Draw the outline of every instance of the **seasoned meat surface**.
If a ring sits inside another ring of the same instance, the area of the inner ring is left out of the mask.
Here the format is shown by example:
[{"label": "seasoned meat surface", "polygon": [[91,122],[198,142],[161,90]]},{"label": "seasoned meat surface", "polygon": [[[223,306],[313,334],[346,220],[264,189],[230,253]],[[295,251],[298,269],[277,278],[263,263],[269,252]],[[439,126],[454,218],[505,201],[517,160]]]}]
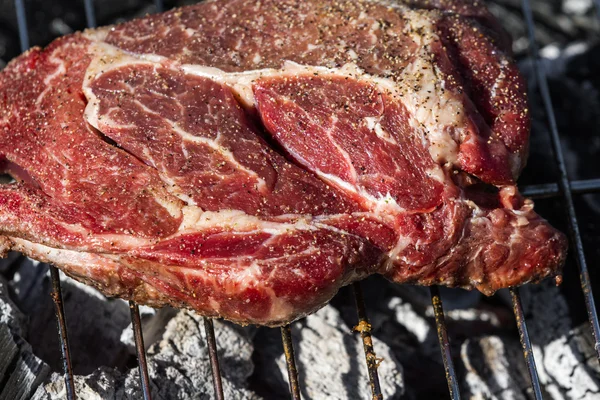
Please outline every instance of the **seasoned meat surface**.
[{"label": "seasoned meat surface", "polygon": [[496,290],[559,274],[566,254],[566,239],[533,211],[533,202],[520,196],[514,183],[527,159],[529,126],[525,84],[509,54],[510,39],[480,3],[455,0],[418,1],[368,0],[214,0],[125,23],[59,38],[45,49],[34,48],[10,63],[0,74],[0,152],[3,168],[16,182],[0,186],[0,247],[55,264],[73,277],[97,287],[105,293],[152,305],[173,304],[242,323],[279,325],[317,310],[342,286],[377,272],[398,283],[434,284],[477,289],[489,295]]}]

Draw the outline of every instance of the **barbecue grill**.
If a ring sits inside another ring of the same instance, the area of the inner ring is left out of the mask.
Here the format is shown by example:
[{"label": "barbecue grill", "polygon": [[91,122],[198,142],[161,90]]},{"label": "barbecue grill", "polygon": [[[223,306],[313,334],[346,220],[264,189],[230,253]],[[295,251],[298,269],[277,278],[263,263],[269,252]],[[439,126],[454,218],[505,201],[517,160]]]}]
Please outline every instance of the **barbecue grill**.
[{"label": "barbecue grill", "polygon": [[[533,15],[530,0],[522,0],[521,6],[528,33],[532,63],[547,119],[554,160],[558,171],[558,181],[553,184],[537,184],[521,188],[523,194],[534,199],[545,198],[560,198],[566,211],[571,247],[579,269],[581,283],[597,357],[600,361],[600,328],[574,202],[574,195],[600,192],[600,178],[581,181],[573,181],[569,179],[545,71],[539,64]],[[69,400],[77,398],[75,390],[74,379],[59,272],[56,268],[51,266],[52,298],[54,302],[63,363],[63,369],[67,396]],[[359,282],[353,284],[358,323],[356,328],[362,338],[371,391],[373,399],[382,399],[377,369],[379,362],[374,351],[369,322],[361,285]],[[459,385],[451,353],[449,333],[446,326],[442,301],[439,289],[434,286],[430,290],[438,337],[450,395],[451,399],[460,399]],[[512,288],[510,292],[521,344],[531,383],[532,392],[535,399],[542,399],[542,392],[518,288]],[[140,375],[140,382],[144,400],[151,399],[150,384],[139,310],[137,303],[129,302]],[[287,366],[291,398],[300,399],[300,386],[294,352],[291,325],[281,327],[281,335]],[[224,399],[214,327],[211,319],[204,317],[204,324],[214,387],[214,398]],[[30,47],[24,0],[14,0],[21,48],[24,52]],[[88,27],[96,27],[96,20],[94,0],[82,0]],[[154,0],[156,11],[163,11],[163,0]],[[594,0],[597,10],[600,15],[600,0]]]}]

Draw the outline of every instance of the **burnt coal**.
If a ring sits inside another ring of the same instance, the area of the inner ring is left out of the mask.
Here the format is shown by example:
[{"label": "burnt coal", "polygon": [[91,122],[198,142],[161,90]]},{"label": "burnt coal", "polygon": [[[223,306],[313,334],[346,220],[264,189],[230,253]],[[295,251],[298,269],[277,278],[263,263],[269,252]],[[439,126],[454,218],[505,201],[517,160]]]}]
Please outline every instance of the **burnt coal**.
[{"label": "burnt coal", "polygon": [[[305,399],[355,399],[371,397],[364,357],[363,346],[360,336],[352,333],[352,324],[348,325],[342,318],[340,312],[332,306],[326,306],[315,314],[294,324],[293,329],[296,357],[302,394]],[[288,379],[279,330],[260,329],[255,339],[256,353],[254,357],[257,366],[253,378],[254,386],[265,399],[289,398]],[[404,393],[404,382],[402,368],[393,351],[386,343],[375,337],[373,340],[376,353],[381,360],[379,371],[381,388],[385,399],[400,399]],[[266,389],[262,382],[266,382],[270,385]]]},{"label": "burnt coal", "polygon": [[17,307],[9,297],[10,286],[4,278],[0,277],[0,355],[0,399],[29,399],[36,387],[44,381],[50,372],[50,368],[41,359],[34,355],[30,344],[25,341],[23,337],[27,335],[27,318]]},{"label": "burnt coal", "polygon": [[[185,400],[202,398],[212,398],[212,383],[207,349],[204,338],[202,318],[188,311],[180,311],[168,322],[162,337],[147,350],[150,375],[153,395],[157,398]],[[224,371],[223,381],[225,397],[245,400],[261,399],[246,387],[246,381],[253,369],[251,358],[253,350],[251,338],[251,330],[241,328],[231,324],[216,323],[217,341],[226,345],[220,347],[219,358]],[[112,368],[100,367],[90,375],[76,377],[75,385],[79,398],[118,399],[140,399],[142,395],[139,385],[139,377],[137,367],[122,371]],[[55,373],[46,384],[39,387],[32,399],[63,399],[65,394],[64,381],[61,375]],[[162,317],[158,316],[151,323],[160,323]]]}]

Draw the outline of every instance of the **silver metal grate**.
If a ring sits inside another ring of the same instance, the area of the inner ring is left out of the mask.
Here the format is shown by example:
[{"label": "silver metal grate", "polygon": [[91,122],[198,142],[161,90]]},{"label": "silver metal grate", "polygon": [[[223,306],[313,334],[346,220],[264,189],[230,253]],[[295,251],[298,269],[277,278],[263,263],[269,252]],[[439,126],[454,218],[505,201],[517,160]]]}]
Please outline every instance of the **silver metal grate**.
[{"label": "silver metal grate", "polygon": [[[579,269],[581,282],[597,356],[600,362],[600,327],[573,199],[574,194],[600,193],[600,178],[581,181],[570,181],[567,173],[566,166],[545,72],[539,65],[534,24],[530,0],[522,0],[522,9],[528,32],[531,55],[537,81],[547,116],[555,163],[558,169],[559,177],[557,184],[530,185],[521,189],[523,195],[536,199],[543,198],[560,197],[566,210],[569,224],[569,236]],[[67,395],[68,400],[76,399],[73,370],[70,357],[69,344],[58,269],[51,266],[52,297],[55,304],[58,330],[60,341]],[[451,399],[460,399],[459,386],[450,348],[450,340],[445,322],[442,301],[438,288],[434,286],[430,289],[439,342]],[[380,388],[377,370],[378,364],[372,343],[370,326],[360,283],[356,281],[353,285],[360,331],[363,342],[373,400],[383,399]],[[517,325],[535,399],[542,399],[541,387],[518,289],[512,288],[511,294]],[[137,304],[130,302],[131,317],[138,359],[141,386],[144,400],[151,400],[151,392],[139,310]],[[297,366],[295,360],[291,326],[287,325],[281,328],[282,341],[287,364],[292,399],[301,400]],[[215,398],[220,400],[224,398],[214,329],[212,319],[205,318],[205,329],[213,379]],[[24,0],[14,0],[21,48],[23,52],[29,48],[29,39]],[[92,28],[96,26],[94,0],[83,0],[87,25]],[[155,9],[159,12],[164,10],[163,0],[154,0]],[[595,0],[595,5],[600,16],[600,0]]]}]

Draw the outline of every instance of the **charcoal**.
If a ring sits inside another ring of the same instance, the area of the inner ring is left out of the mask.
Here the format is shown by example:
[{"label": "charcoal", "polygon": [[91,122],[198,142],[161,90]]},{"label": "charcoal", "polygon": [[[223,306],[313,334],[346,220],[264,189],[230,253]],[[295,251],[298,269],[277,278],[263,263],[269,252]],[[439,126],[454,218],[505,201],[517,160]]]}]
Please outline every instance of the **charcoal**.
[{"label": "charcoal", "polygon": [[[142,328],[145,344],[152,344],[158,342],[162,337],[166,329],[168,322],[176,315],[178,311],[170,307],[165,307],[160,309],[156,309],[145,306],[139,306],[139,311],[142,324]],[[135,343],[132,324],[129,324],[129,326],[123,330],[120,337],[120,341],[128,347],[131,355],[135,353]]]},{"label": "charcoal", "polygon": [[0,274],[0,325],[7,329],[14,335],[22,336],[24,332],[24,328],[26,321],[25,315],[20,311],[11,298],[9,292],[10,288],[8,283]]},{"label": "charcoal", "polygon": [[6,280],[0,276],[0,396],[0,400],[24,400],[29,399],[33,391],[49,374],[51,368],[34,354],[31,347],[22,337],[25,327],[26,318],[8,296],[8,286]]},{"label": "charcoal", "polygon": [[[154,398],[180,400],[213,398],[213,387],[202,318],[192,312],[180,311],[167,325],[161,340],[150,346],[147,352],[152,394]],[[253,349],[251,341],[251,330],[223,322],[215,322],[216,337],[219,344],[219,358],[223,372],[223,385],[226,398],[245,400],[260,399],[257,395],[246,388],[246,380],[253,370],[251,356]],[[111,368],[102,367],[87,376],[76,376],[75,383],[79,398],[88,399],[132,400],[141,398],[138,368],[132,368],[123,373]],[[63,399],[65,394],[64,380],[60,374],[53,374],[49,382],[39,388],[33,398],[37,400],[48,399]]]},{"label": "charcoal", "polygon": [[[100,366],[105,365],[123,368],[134,352],[130,346],[120,340],[121,333],[130,325],[130,313],[128,303],[119,299],[107,299],[93,288],[79,283],[61,274],[61,283],[71,350],[74,355],[72,359],[74,369],[82,374],[89,374]],[[15,277],[11,282],[11,286],[15,293],[14,300],[26,315],[33,316],[28,323],[28,334],[24,337],[33,347],[38,355],[49,364],[54,371],[61,371],[62,363],[56,325],[55,308],[50,296],[51,287],[48,266],[28,259],[23,259]]]},{"label": "charcoal", "polygon": [[[356,333],[352,334],[352,327],[347,325],[341,317],[340,312],[331,306],[326,306],[315,314],[293,324],[292,333],[294,342],[302,396],[306,399],[358,399],[371,397],[364,352],[361,337]],[[259,381],[268,383],[268,395],[264,396],[270,399],[289,398],[287,368],[280,337],[278,330],[262,329],[254,340],[263,344],[261,351],[256,354],[260,366],[257,370]],[[375,336],[373,341],[376,354],[381,360],[378,371],[383,395],[387,399],[399,399],[404,393],[403,369],[390,348]]]},{"label": "charcoal", "polygon": [[593,0],[563,0],[562,9],[565,13],[569,15],[573,15],[582,16],[588,14],[594,8]]},{"label": "charcoal", "polygon": [[[561,48],[573,42],[580,41],[592,41],[597,37],[599,30],[594,9],[592,5],[592,0],[530,0],[536,31],[536,38],[539,46],[557,45]],[[524,21],[522,10],[523,0],[488,0],[488,7],[514,39],[513,50],[518,58],[529,56],[529,42],[527,36],[527,28]]]},{"label": "charcoal", "polygon": [[465,369],[465,376],[463,382],[463,391],[467,398],[498,400],[526,400],[530,398],[526,394],[530,386],[527,380],[527,371],[524,366],[522,354],[520,350],[518,338],[501,338],[494,335],[471,339],[467,339],[462,345],[460,353],[462,363]]},{"label": "charcoal", "polygon": [[[151,376],[154,382],[159,382],[161,387],[159,392],[164,398],[183,399],[199,398],[189,394],[203,394],[207,398],[212,398],[213,386],[204,329],[203,319],[193,312],[181,311],[168,325],[162,340],[151,347],[148,352],[152,372]],[[226,398],[249,399],[259,398],[245,388],[246,379],[253,373],[253,364],[251,360],[253,349],[251,338],[252,329],[240,327],[233,324],[215,321],[215,329],[219,359],[221,367]]]},{"label": "charcoal", "polygon": [[595,356],[594,346],[590,333],[589,323],[574,327],[572,314],[564,297],[560,294],[560,290],[546,282],[544,285],[530,286],[522,290],[524,307],[528,310],[529,323],[528,327],[531,335],[541,380],[548,394],[548,398],[555,399],[589,399],[598,398],[600,391],[600,367]]},{"label": "charcoal", "polygon": [[[589,325],[585,324],[574,328],[568,306],[559,289],[547,284],[526,287],[521,290],[524,308],[527,314],[528,329],[531,338],[544,398],[556,400],[596,399],[600,393],[600,367],[595,356],[594,345],[589,332]],[[466,372],[464,383],[466,392],[477,398],[505,400],[512,399],[528,399],[522,394],[527,393],[531,396],[530,382],[518,338],[514,335],[508,336],[489,335],[467,340],[463,344],[461,350],[461,362]]]},{"label": "charcoal", "polygon": [[[24,4],[30,45],[44,46],[57,37],[69,33],[87,28],[83,1],[57,0],[50,2],[43,0],[25,0]],[[156,12],[153,4],[140,0],[104,0],[91,3],[96,3],[94,8],[97,24],[104,25],[118,23],[136,17],[140,17],[148,13]],[[14,0],[0,0],[0,68],[12,58],[17,56],[20,52],[20,45]],[[167,1],[167,6],[172,5]]]},{"label": "charcoal", "polygon": [[[79,399],[96,399],[111,400],[131,398],[126,396],[122,385],[124,378],[122,374],[117,371],[107,367],[100,367],[96,372],[86,376],[75,376],[75,388]],[[39,387],[31,400],[52,399],[63,399],[67,398],[65,383],[63,376],[58,373],[53,373],[49,381]]]}]

